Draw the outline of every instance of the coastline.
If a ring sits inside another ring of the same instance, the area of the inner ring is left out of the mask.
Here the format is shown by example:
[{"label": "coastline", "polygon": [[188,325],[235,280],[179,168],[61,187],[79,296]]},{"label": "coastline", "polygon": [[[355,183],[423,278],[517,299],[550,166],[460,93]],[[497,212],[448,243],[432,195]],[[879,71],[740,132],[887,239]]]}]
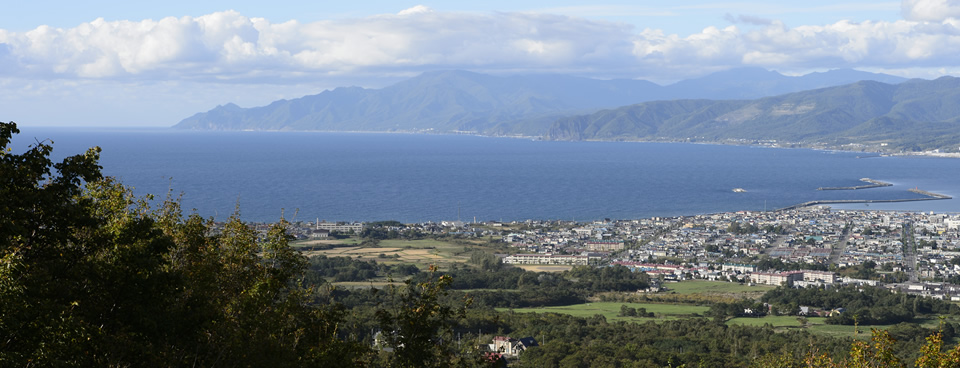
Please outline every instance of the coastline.
[{"label": "coastline", "polygon": [[845,149],[841,147],[833,147],[818,143],[812,145],[801,142],[782,142],[778,140],[766,139],[737,139],[733,138],[720,141],[707,141],[684,139],[585,139],[580,140],[566,139],[550,139],[543,135],[497,135],[485,134],[474,131],[460,131],[406,130],[373,131],[359,130],[299,130],[265,129],[184,129],[171,126],[166,129],[188,132],[247,132],[334,133],[369,134],[409,134],[467,136],[532,140],[537,141],[572,142],[612,142],[635,143],[678,143],[728,146],[739,146],[786,149],[807,149],[815,151],[861,153],[872,155],[858,158],[903,157],[913,157],[911,156],[946,158],[960,158],[960,152],[939,152],[931,151],[909,152],[889,152]]}]

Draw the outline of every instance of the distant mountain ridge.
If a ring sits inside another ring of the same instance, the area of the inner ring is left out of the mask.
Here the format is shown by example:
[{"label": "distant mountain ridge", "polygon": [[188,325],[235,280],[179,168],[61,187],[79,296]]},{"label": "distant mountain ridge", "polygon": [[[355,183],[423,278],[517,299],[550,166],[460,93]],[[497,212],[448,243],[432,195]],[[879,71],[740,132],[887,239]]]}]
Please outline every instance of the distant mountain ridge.
[{"label": "distant mountain ridge", "polygon": [[661,100],[688,99],[753,99],[822,88],[843,85],[866,80],[892,84],[897,84],[908,80],[904,78],[883,74],[866,72],[849,69],[839,69],[822,72],[816,72],[796,77],[785,76],[779,73],[761,68],[751,68],[738,68],[711,74],[700,78],[681,81],[666,87],[666,92]]},{"label": "distant mountain ridge", "polygon": [[808,89],[839,85],[866,79],[897,83],[905,79],[887,75],[845,70],[791,77],[757,68],[743,68],[718,73],[665,86],[642,80],[600,80],[560,75],[531,75],[502,77],[462,71],[445,71],[429,72],[381,89],[366,89],[358,87],[343,87],[296,99],[276,101],[266,106],[247,108],[226,104],[182,120],[174,128],[206,130],[366,131],[472,132],[490,135],[542,135],[550,132],[555,121],[568,116],[655,100],[757,98]]},{"label": "distant mountain ridge", "polygon": [[851,144],[871,144],[907,150],[919,150],[949,148],[955,152],[960,141],[960,78],[944,77],[934,80],[911,80],[896,85],[872,81],[862,81],[850,84],[750,100],[681,100],[648,102],[559,119],[549,130],[545,138],[557,140],[674,140],[695,139],[705,141],[720,141],[730,139],[780,140],[794,142],[827,142],[834,145]]}]

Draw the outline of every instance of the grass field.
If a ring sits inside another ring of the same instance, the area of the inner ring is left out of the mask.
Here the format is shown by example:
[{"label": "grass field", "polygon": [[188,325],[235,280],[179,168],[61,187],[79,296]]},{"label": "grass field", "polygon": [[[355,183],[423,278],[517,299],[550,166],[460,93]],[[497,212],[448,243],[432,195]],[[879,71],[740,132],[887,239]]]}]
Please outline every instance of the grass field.
[{"label": "grass field", "polygon": [[[672,319],[685,318],[695,314],[701,314],[707,311],[708,307],[686,305],[668,304],[636,303],[604,302],[589,303],[563,306],[536,308],[518,308],[514,309],[498,308],[498,310],[511,310],[518,313],[545,313],[549,312],[572,315],[579,317],[591,317],[598,314],[603,316],[609,321],[632,321],[641,322]],[[655,313],[659,316],[653,318],[641,317],[618,317],[622,304],[632,308],[646,308],[647,312]]]},{"label": "grass field", "polygon": [[371,260],[386,264],[413,264],[422,269],[426,269],[431,265],[436,265],[445,270],[452,264],[467,261],[474,246],[458,244],[433,239],[411,240],[399,240],[395,239],[383,240],[376,246],[361,246],[356,238],[336,240],[316,240],[297,242],[293,247],[301,247],[324,244],[340,245],[332,249],[303,251],[304,255],[308,256],[323,255],[330,257],[348,257],[360,260]]},{"label": "grass field", "polygon": [[764,285],[756,285],[752,286],[743,284],[718,281],[695,280],[664,284],[670,292],[675,292],[679,294],[715,294],[742,297],[752,299],[756,298],[769,291],[775,288],[774,286]]},{"label": "grass field", "polygon": [[[801,325],[796,316],[767,316],[759,318],[749,317],[740,317],[731,319],[727,321],[727,324],[738,324],[754,326],[764,326],[765,324],[769,324],[775,327],[782,327],[799,328]],[[812,318],[807,320],[812,323],[815,318]]]},{"label": "grass field", "polygon": [[[815,334],[834,337],[851,337],[861,339],[869,340],[871,336],[871,329],[884,330],[894,325],[862,325],[858,326],[844,325],[813,324],[809,327],[809,331]],[[860,332],[856,333],[855,334],[855,329]]]},{"label": "grass field", "polygon": [[[742,317],[728,320],[726,324],[739,324],[755,326],[762,326],[768,323],[779,330],[784,330],[803,328],[812,333],[818,335],[834,337],[848,337],[869,340],[871,336],[871,329],[884,330],[894,325],[861,325],[857,326],[847,325],[832,325],[824,323],[826,318],[818,317],[808,317],[806,326],[802,328],[796,316],[767,316],[758,318]],[[929,328],[937,328],[936,321],[928,323],[925,319],[917,321],[924,327]]]}]

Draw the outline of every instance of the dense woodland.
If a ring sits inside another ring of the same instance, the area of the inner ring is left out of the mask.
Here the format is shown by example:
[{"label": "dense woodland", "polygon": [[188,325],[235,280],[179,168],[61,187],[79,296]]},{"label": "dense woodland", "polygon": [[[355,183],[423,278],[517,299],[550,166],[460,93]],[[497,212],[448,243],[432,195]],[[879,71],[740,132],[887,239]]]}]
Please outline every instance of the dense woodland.
[{"label": "dense woodland", "polygon": [[[569,315],[503,312],[494,307],[561,305],[588,301],[602,293],[618,293],[643,288],[651,282],[647,275],[619,267],[578,267],[563,273],[535,273],[505,266],[481,251],[467,264],[443,271],[332,257],[307,258],[291,248],[281,220],[262,241],[236,214],[216,232],[210,220],[183,214],[174,195],[159,201],[134,196],[128,188],[101,173],[98,147],[55,163],[49,159],[53,142],[38,142],[23,153],[12,153],[8,146],[17,129],[14,123],[0,124],[0,353],[0,366],[275,367],[338,367],[343,366],[402,367],[497,366],[479,348],[496,335],[533,336],[541,343],[510,362],[510,366],[549,367],[787,367],[896,366],[902,361],[911,366],[958,366],[960,350],[941,351],[941,337],[953,337],[959,326],[944,325],[942,334],[907,322],[875,334],[873,343],[815,336],[803,330],[779,332],[770,327],[727,325],[722,311],[706,317],[641,322],[610,322],[601,316],[582,318]],[[915,313],[957,314],[956,306],[869,290],[832,292],[778,289],[763,298],[767,303],[788,306],[801,302],[829,309],[834,303],[860,303],[859,316],[869,316],[878,308]],[[364,280],[374,277],[406,278],[407,282],[379,288],[344,289],[331,286],[335,280]]]}]

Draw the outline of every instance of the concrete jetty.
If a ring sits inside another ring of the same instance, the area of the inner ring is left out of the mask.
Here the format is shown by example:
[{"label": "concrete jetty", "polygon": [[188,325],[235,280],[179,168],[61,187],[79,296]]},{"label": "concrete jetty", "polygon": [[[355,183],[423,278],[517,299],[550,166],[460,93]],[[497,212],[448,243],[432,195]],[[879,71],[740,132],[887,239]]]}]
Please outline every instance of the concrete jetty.
[{"label": "concrete jetty", "polygon": [[870,184],[857,186],[839,187],[820,187],[816,190],[854,190],[884,187],[892,186],[892,184],[868,178],[862,178],[859,180]]},{"label": "concrete jetty", "polygon": [[[910,189],[908,191],[926,196],[925,198],[892,199],[884,200],[822,200],[810,201],[778,209],[779,210],[790,210],[810,206],[826,204],[840,204],[863,203],[885,203],[908,202],[952,199],[952,196],[921,190],[917,188]],[[893,184],[890,184],[872,180],[867,178],[864,178],[860,180],[873,183],[871,187],[880,186],[890,186]],[[822,189],[826,190],[830,189]]]},{"label": "concrete jetty", "polygon": [[924,195],[931,197],[933,197],[929,199],[952,199],[952,197],[947,195],[921,190],[920,190],[916,188],[912,189],[909,189],[908,191],[919,194]]}]

